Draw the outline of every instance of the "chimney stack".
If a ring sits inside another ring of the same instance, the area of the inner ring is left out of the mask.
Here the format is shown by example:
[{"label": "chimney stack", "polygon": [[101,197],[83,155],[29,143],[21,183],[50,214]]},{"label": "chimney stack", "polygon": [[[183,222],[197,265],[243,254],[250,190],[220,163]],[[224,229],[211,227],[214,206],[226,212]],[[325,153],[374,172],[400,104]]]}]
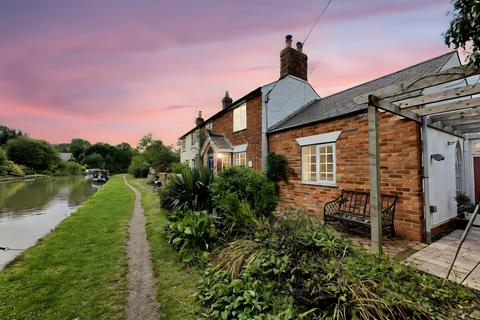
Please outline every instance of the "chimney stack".
[{"label": "chimney stack", "polygon": [[197,116],[195,120],[195,124],[197,128],[198,127],[204,124],[204,120],[202,116],[202,111],[199,111]]},{"label": "chimney stack", "polygon": [[229,91],[227,91],[226,90],[225,95],[222,100],[222,108],[224,109],[232,105],[233,101],[231,97],[229,95]]},{"label": "chimney stack", "polygon": [[280,55],[281,64],[280,71],[280,78],[283,78],[289,75],[292,75],[301,79],[308,81],[307,74],[308,68],[308,57],[303,52],[303,43],[299,42],[298,41],[296,45],[297,49],[291,48],[292,42],[292,35],[287,35],[285,40],[286,46],[281,52]]}]

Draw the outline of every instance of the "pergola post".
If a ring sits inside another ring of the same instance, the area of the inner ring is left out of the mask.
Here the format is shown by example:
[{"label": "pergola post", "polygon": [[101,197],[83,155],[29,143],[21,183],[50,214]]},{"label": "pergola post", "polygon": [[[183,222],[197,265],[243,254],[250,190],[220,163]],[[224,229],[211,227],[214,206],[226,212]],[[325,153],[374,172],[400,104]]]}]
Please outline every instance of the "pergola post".
[{"label": "pergola post", "polygon": [[382,232],[381,209],[380,178],[380,164],[379,141],[379,112],[374,102],[374,96],[370,95],[368,101],[368,129],[369,151],[370,192],[370,197],[371,241],[371,251],[374,253],[382,253]]}]

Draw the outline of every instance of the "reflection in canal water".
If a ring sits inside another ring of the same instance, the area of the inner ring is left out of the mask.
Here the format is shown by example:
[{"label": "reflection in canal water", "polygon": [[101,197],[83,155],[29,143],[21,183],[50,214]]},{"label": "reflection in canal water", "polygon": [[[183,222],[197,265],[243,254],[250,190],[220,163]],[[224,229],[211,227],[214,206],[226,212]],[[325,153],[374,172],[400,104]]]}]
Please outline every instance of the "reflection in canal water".
[{"label": "reflection in canal water", "polygon": [[[83,177],[58,177],[28,181],[24,181],[5,183],[0,183],[0,247],[19,248],[23,249],[34,245],[37,240],[45,235],[82,203],[90,197],[95,191],[90,182]],[[22,251],[0,251],[0,269]]]}]

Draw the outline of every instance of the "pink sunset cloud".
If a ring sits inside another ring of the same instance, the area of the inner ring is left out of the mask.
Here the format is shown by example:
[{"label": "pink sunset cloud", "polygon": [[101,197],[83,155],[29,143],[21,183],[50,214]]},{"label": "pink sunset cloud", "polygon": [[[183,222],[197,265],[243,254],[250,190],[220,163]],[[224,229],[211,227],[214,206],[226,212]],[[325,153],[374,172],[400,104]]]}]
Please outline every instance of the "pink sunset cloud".
[{"label": "pink sunset cloud", "polygon": [[[279,75],[279,55],[285,34],[292,33],[295,41],[303,40],[326,1],[303,1],[294,5],[291,1],[202,1],[201,5],[194,1],[89,1],[73,2],[49,0],[40,2],[32,1],[0,2],[0,124],[20,129],[34,136],[55,143],[65,142],[77,137],[116,144],[125,141],[135,145],[141,136],[150,132],[168,144],[174,144],[178,136],[191,128],[195,114],[200,109],[208,117],[220,109],[220,101],[225,90],[229,90],[235,99],[263,84],[276,80]],[[309,57],[309,79],[319,94],[324,96],[446,52],[448,48],[443,43],[442,34],[448,26],[449,0],[419,1],[410,0],[394,1],[369,0],[365,1],[334,1],[306,43],[305,50]]]}]

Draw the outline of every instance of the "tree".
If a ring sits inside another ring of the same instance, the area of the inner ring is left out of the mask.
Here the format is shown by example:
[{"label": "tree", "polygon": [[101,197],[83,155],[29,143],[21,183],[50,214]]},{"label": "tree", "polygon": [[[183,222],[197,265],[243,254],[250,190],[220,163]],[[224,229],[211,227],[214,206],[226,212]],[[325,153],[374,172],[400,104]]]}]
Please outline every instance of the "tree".
[{"label": "tree", "polygon": [[5,145],[8,141],[16,138],[21,136],[25,136],[25,135],[22,131],[9,128],[5,126],[0,126],[0,145]]},{"label": "tree", "polygon": [[455,10],[450,14],[454,17],[450,23],[450,26],[445,35],[445,43],[448,45],[453,45],[456,49],[461,48],[467,51],[468,55],[468,63],[480,69],[480,1],[476,0],[454,0],[453,6]]},{"label": "tree", "polygon": [[[103,169],[105,163],[104,159],[101,154],[95,153],[91,153],[83,158],[82,163],[90,168],[98,168]],[[108,169],[110,168],[106,167],[104,168]]]},{"label": "tree", "polygon": [[148,133],[148,134],[142,137],[139,142],[137,146],[137,150],[138,150],[141,152],[145,151],[148,146],[149,146],[155,141],[152,134],[150,133]]},{"label": "tree", "polygon": [[85,151],[85,149],[91,145],[89,141],[78,138],[76,138],[71,140],[70,147],[69,149],[75,159],[79,159],[81,154]]},{"label": "tree", "polygon": [[54,147],[44,140],[36,140],[24,136],[20,136],[15,139],[7,141],[7,155],[8,159],[18,164],[24,165],[35,170],[49,170],[57,164],[60,160]]},{"label": "tree", "polygon": [[145,150],[143,154],[145,158],[146,162],[150,163],[151,167],[169,167],[172,162],[178,162],[175,152],[171,148],[166,146],[159,140],[154,140]]}]

